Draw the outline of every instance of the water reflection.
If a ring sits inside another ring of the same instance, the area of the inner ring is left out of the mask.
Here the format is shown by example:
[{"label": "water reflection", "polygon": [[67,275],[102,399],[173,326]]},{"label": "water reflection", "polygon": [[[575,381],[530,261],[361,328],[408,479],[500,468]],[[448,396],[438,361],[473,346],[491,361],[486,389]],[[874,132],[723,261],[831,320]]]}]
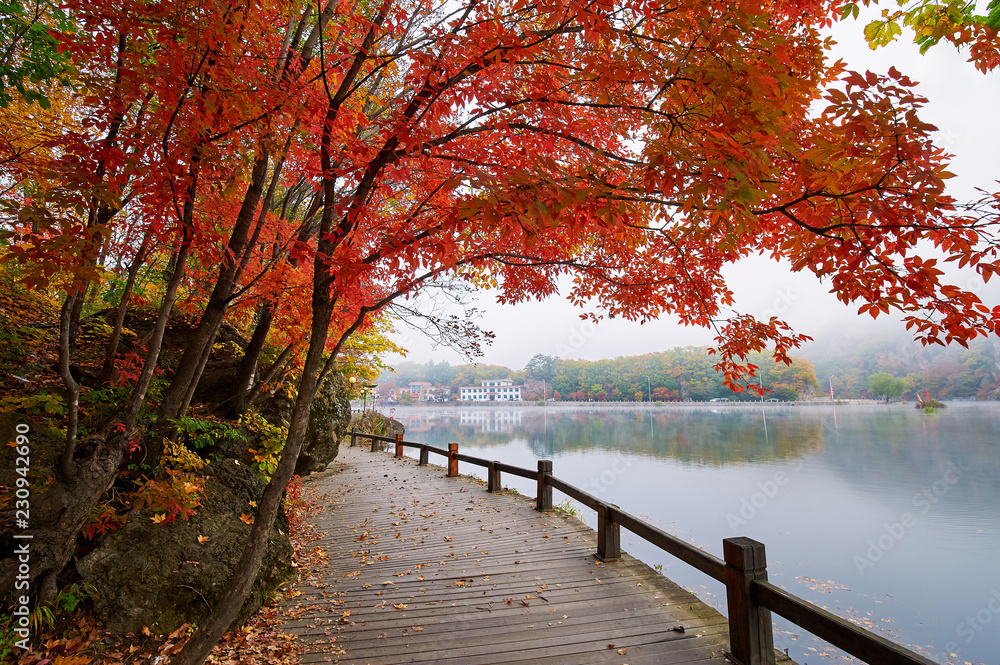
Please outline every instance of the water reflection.
[{"label": "water reflection", "polygon": [[[532,468],[536,459],[554,459],[556,475],[719,555],[722,538],[745,534],[767,543],[772,578],[796,593],[841,614],[875,620],[878,632],[911,645],[921,645],[939,661],[996,663],[995,654],[1000,653],[1000,613],[968,642],[970,624],[1000,582],[1000,404],[956,404],[932,417],[904,406],[848,407],[747,406],[681,409],[587,409],[540,408],[399,410],[395,415],[408,425],[407,439],[436,444],[458,442],[467,453]],[[624,548],[650,564],[663,564],[667,575],[704,596],[723,593],[703,576],[635,538]],[[792,631],[779,639],[801,663],[811,659],[821,647]],[[778,477],[788,480],[772,487],[769,483]],[[534,491],[527,480],[523,492]]]},{"label": "water reflection", "polygon": [[427,433],[429,442],[440,444],[450,442],[481,447],[504,445],[514,436],[524,440],[538,457],[557,457],[568,453],[592,450],[627,452],[631,454],[673,459],[690,464],[719,466],[752,462],[794,459],[821,449],[823,444],[823,422],[818,418],[804,420],[796,413],[771,410],[769,431],[765,432],[762,412],[743,409],[704,411],[681,411],[659,412],[647,410],[586,411],[538,410],[474,410],[470,409],[412,413],[401,411],[395,415],[406,424],[408,433]]}]

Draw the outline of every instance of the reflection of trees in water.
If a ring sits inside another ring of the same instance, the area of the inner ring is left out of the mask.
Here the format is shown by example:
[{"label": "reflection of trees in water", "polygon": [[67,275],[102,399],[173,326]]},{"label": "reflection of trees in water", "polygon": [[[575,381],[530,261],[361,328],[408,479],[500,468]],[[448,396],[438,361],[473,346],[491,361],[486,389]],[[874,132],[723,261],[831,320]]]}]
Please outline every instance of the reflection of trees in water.
[{"label": "reflection of trees in water", "polygon": [[537,455],[596,449],[680,460],[687,463],[722,465],[745,462],[790,459],[820,449],[822,445],[822,428],[819,422],[803,422],[769,413],[766,434],[761,414],[737,410],[722,410],[718,413],[701,411],[665,412],[651,412],[574,414],[567,418],[550,418],[546,432],[541,432],[537,418],[526,424],[525,431],[531,447]]},{"label": "reflection of trees in water", "polygon": [[822,448],[822,423],[817,419],[803,420],[792,414],[768,413],[766,434],[762,413],[720,409],[719,412],[693,411],[661,412],[637,411],[555,411],[551,413],[526,413],[510,432],[484,432],[478,426],[461,426],[458,415],[443,414],[435,418],[431,430],[420,433],[419,440],[439,445],[454,441],[462,445],[496,446],[505,444],[516,438],[524,440],[535,455],[541,458],[568,452],[581,452],[593,449],[675,459],[689,463],[720,465],[753,461],[765,461],[795,458]]},{"label": "reflection of trees in water", "polygon": [[653,411],[651,428],[650,411],[611,410],[526,412],[511,432],[484,432],[476,426],[460,426],[458,415],[437,414],[421,422],[432,423],[430,430],[406,438],[441,445],[457,441],[461,446],[498,447],[515,440],[524,441],[535,456],[545,458],[568,452],[609,451],[716,466],[795,459],[816,454],[822,455],[822,465],[861,492],[897,494],[900,510],[913,510],[912,497],[943,479],[950,463],[960,466],[960,482],[948,485],[944,503],[965,502],[996,513],[1000,500],[1000,404],[954,404],[948,409],[931,417],[905,406],[873,407],[770,409],[766,413],[767,435],[761,411],[755,409],[681,410]]},{"label": "reflection of trees in water", "polygon": [[[883,408],[837,410],[837,429],[832,433],[832,421],[827,428],[826,464],[836,470],[847,482],[863,491],[883,494],[887,488],[893,488],[900,496],[902,510],[913,510],[912,499],[917,493],[933,489],[935,483],[946,492],[939,498],[970,504],[996,512],[1000,497],[1000,411],[997,404],[977,405],[953,405],[946,411],[930,416],[903,406]],[[959,469],[959,482],[942,484],[950,465]]]}]

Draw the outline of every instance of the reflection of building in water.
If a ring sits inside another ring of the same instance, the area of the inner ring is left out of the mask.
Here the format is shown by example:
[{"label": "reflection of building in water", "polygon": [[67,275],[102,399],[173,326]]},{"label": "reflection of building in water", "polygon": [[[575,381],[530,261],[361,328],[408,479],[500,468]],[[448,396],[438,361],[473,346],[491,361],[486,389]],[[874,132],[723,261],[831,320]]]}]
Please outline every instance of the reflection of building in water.
[{"label": "reflection of building in water", "polygon": [[418,416],[412,416],[408,419],[408,423],[406,426],[406,433],[419,432],[424,432],[432,430],[432,420]]},{"label": "reflection of building in water", "polygon": [[479,387],[468,386],[460,388],[460,400],[465,401],[521,401],[521,385],[515,386],[511,380],[503,379],[497,380],[482,380]]},{"label": "reflection of building in water", "polygon": [[471,411],[467,412],[463,412],[460,417],[460,425],[479,426],[482,432],[509,432],[513,431],[514,426],[521,424],[522,415],[520,412],[498,411]]}]

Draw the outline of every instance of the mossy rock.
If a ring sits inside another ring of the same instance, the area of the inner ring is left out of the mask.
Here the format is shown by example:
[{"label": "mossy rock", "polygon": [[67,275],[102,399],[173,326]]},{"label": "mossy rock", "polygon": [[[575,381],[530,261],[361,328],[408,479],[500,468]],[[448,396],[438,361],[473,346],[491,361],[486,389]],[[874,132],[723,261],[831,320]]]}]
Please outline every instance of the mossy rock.
[{"label": "mossy rock", "polygon": [[308,426],[301,452],[296,465],[295,473],[301,475],[321,471],[338,455],[340,442],[347,432],[351,417],[350,403],[347,394],[346,382],[340,374],[333,373],[323,383],[311,407]]},{"label": "mossy rock", "polygon": [[[250,502],[259,501],[265,484],[251,469],[235,460],[228,459],[206,466],[203,503],[191,519],[170,524],[154,524],[149,511],[136,511],[122,528],[108,535],[96,549],[77,563],[77,571],[96,589],[95,610],[110,630],[124,633],[141,631],[144,626],[156,633],[171,632],[183,624],[202,622],[221,598],[230,581],[251,529],[241,518],[257,512]],[[243,623],[277,589],[293,576],[287,519],[281,511],[269,537],[266,555],[249,597],[241,610],[237,623]]]}]

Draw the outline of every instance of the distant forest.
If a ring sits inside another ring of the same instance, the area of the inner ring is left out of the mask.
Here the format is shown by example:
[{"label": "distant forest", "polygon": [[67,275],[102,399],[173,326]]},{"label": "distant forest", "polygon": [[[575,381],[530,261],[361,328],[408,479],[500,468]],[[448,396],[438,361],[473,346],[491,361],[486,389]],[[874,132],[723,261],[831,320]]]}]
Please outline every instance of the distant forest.
[{"label": "distant forest", "polygon": [[945,347],[937,345],[923,346],[901,335],[895,336],[890,335],[868,338],[846,335],[838,337],[837,341],[823,345],[811,344],[802,351],[812,360],[816,374],[824,390],[828,390],[831,375],[836,395],[848,398],[867,397],[868,379],[873,373],[886,372],[904,382],[904,398],[914,399],[915,394],[924,395],[926,390],[932,398],[944,400],[960,398],[999,399],[998,378],[1000,374],[1000,343],[992,339],[980,338],[970,343],[967,349],[957,345]]},{"label": "distant forest", "polygon": [[[684,347],[662,352],[597,361],[570,360],[539,354],[518,370],[498,365],[401,362],[378,379],[384,395],[406,387],[412,381],[426,381],[440,387],[476,386],[483,379],[509,378],[523,386],[523,400],[550,399],[580,401],[703,401],[725,396],[731,400],[760,400],[755,390],[736,395],[722,385],[722,376],[713,369],[715,360],[705,347]],[[829,393],[831,378],[836,398],[872,398],[868,391],[870,375],[885,371],[904,382],[906,400],[926,392],[936,399],[976,398],[999,399],[997,376],[1000,372],[1000,344],[983,338],[970,343],[969,348],[932,346],[924,347],[903,336],[889,336],[856,340],[840,335],[835,343],[809,345],[803,352],[809,358],[795,357],[792,366],[775,365],[768,356],[757,354],[751,361],[763,368],[759,374],[768,397],[784,401],[811,398]]]},{"label": "distant forest", "polygon": [[[494,365],[481,364],[452,366],[446,362],[421,364],[409,362],[398,363],[394,374],[386,372],[380,379],[383,391],[406,387],[410,381],[427,381],[439,386],[449,386],[454,390],[462,386],[473,386],[485,379],[509,378],[523,386],[522,399],[529,400],[548,398],[577,401],[704,401],[723,396],[733,400],[761,400],[756,391],[735,394],[723,386],[723,376],[714,370],[715,359],[704,347],[685,347],[657,353],[597,361],[569,360],[538,354],[520,370]],[[768,356],[757,355],[750,358],[754,364],[766,367],[762,378],[764,387],[771,391],[765,397],[790,400],[812,396],[820,389],[811,362],[797,357],[791,366],[774,365]]]}]

